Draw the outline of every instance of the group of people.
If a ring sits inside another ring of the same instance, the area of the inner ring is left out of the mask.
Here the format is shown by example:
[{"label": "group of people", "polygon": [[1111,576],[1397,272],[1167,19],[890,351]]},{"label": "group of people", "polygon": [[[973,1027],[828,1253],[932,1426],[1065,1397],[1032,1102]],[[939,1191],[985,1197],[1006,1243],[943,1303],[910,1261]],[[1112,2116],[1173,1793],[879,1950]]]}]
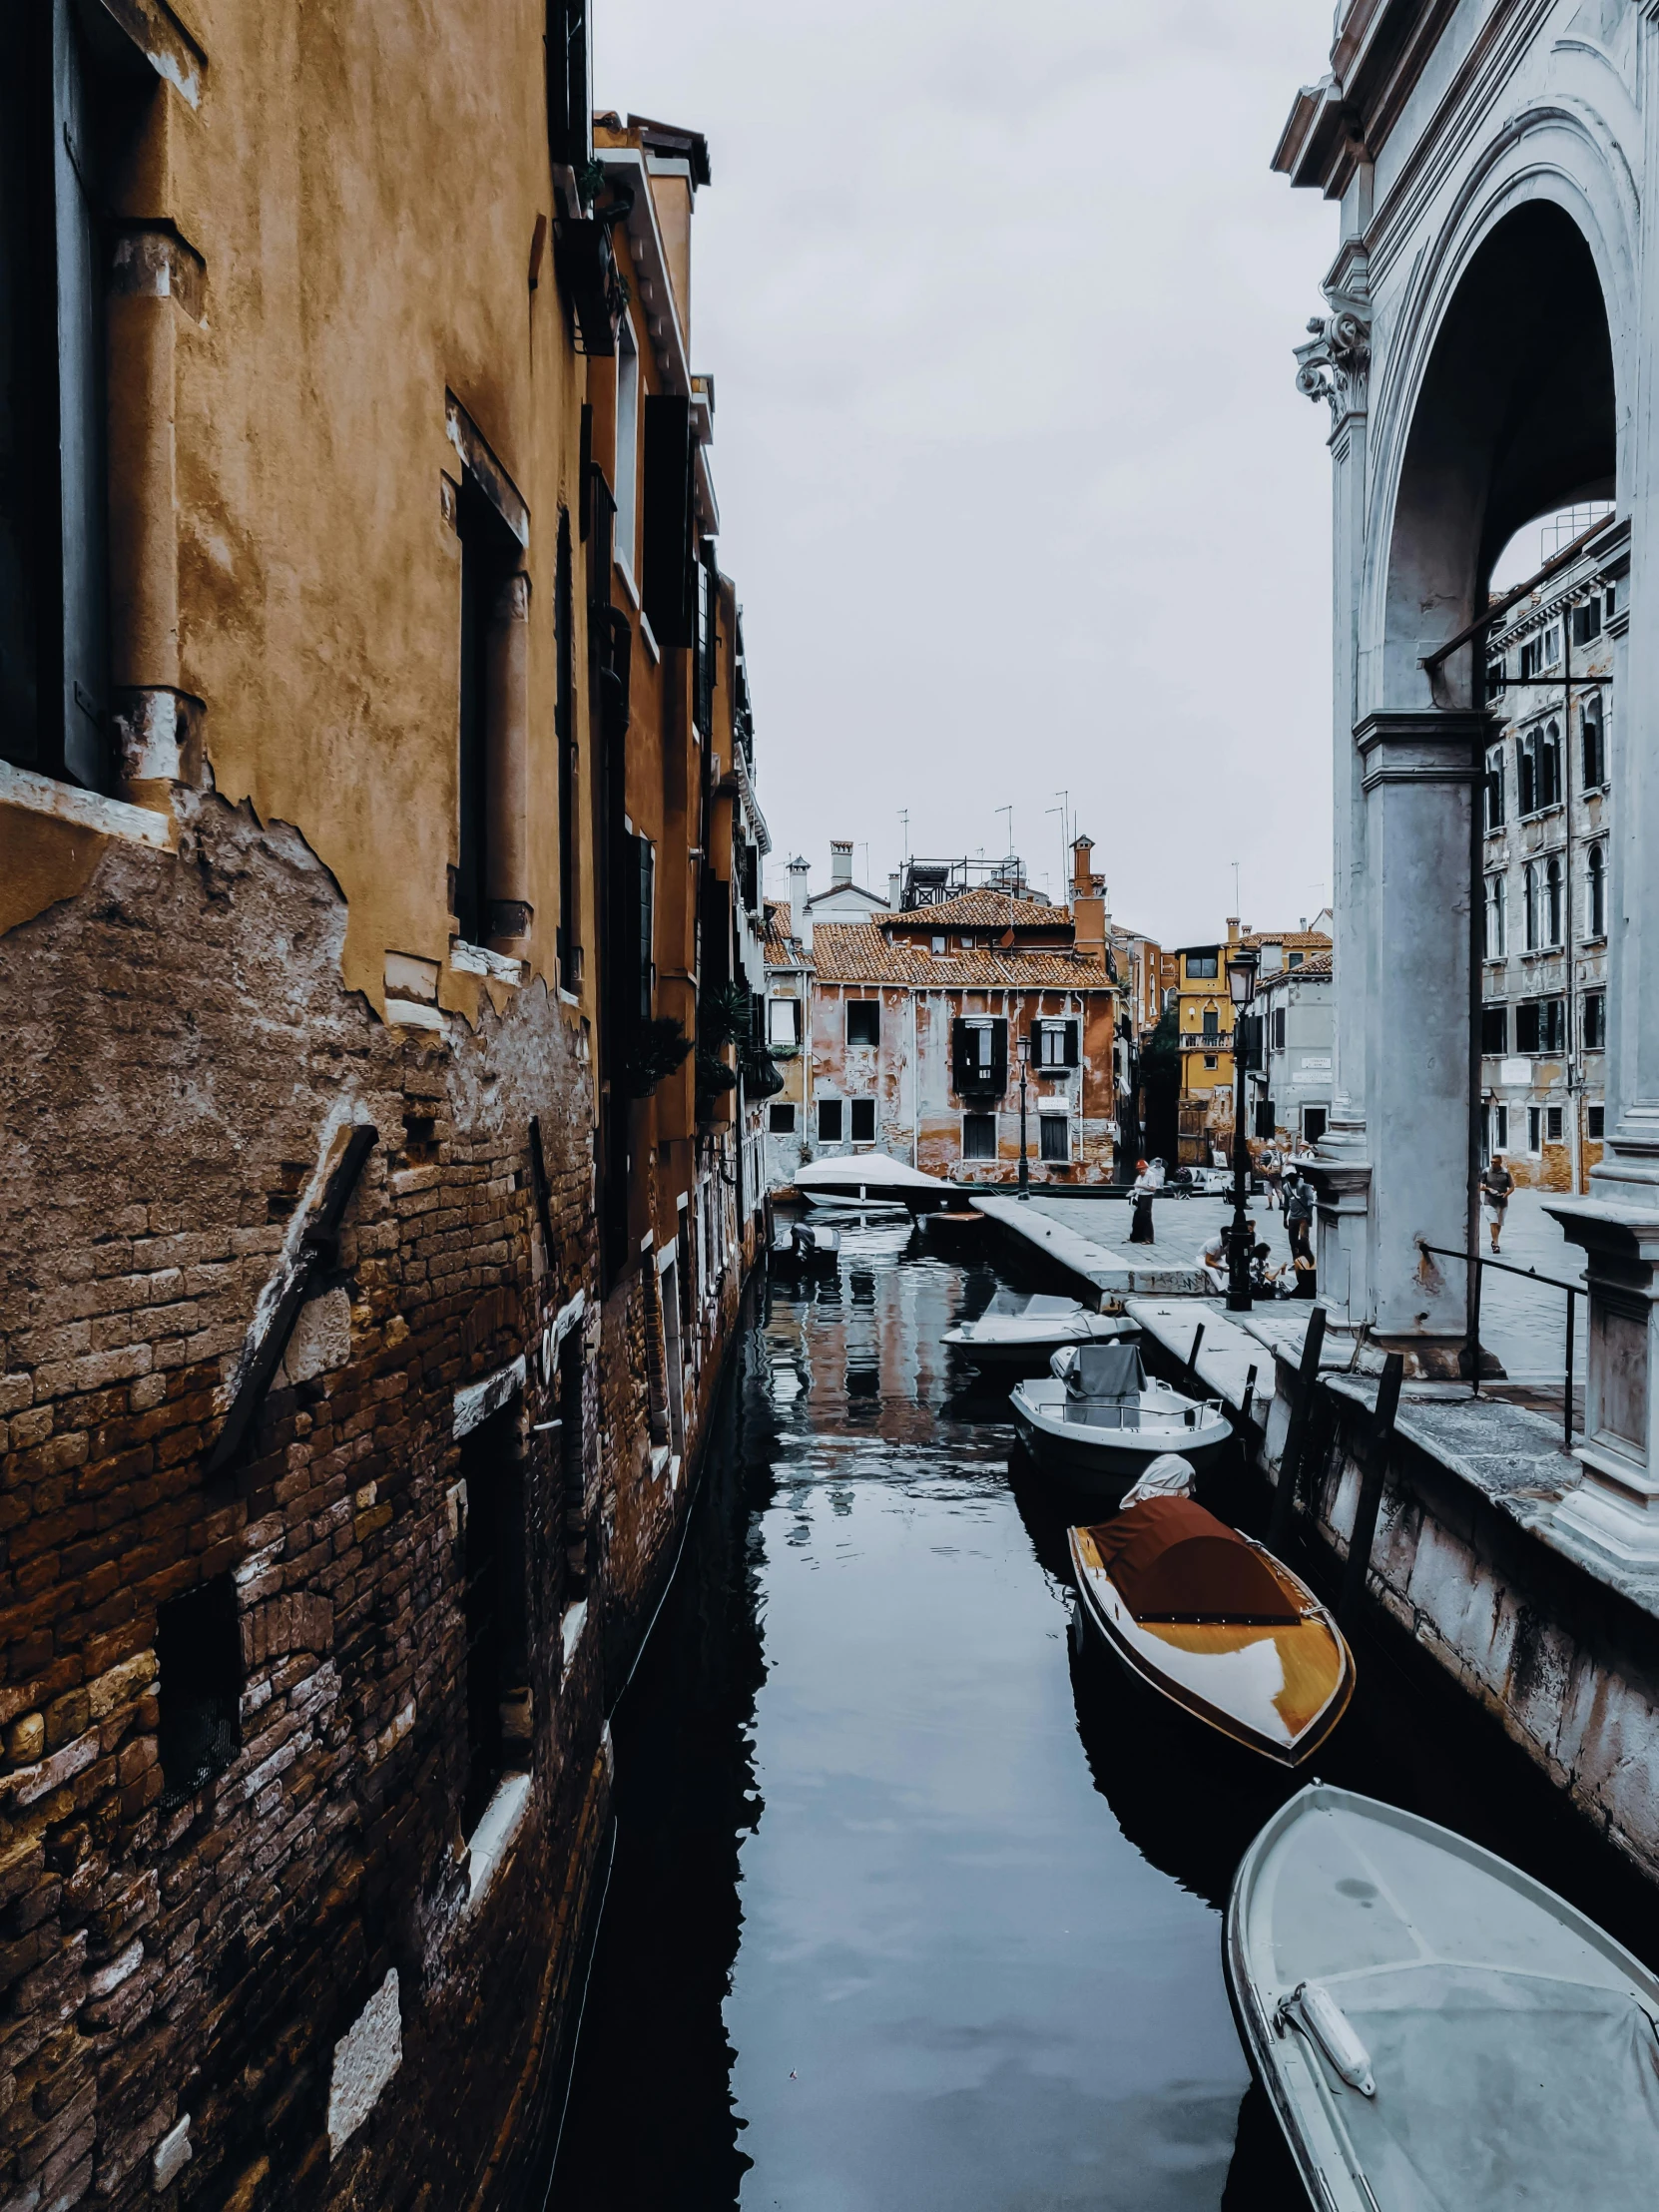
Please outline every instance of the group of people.
[{"label": "group of people", "polygon": [[[1292,1266],[1304,1261],[1312,1268],[1311,1231],[1315,1204],[1314,1195],[1295,1160],[1286,1160],[1270,1145],[1255,1163],[1266,1184],[1268,1210],[1282,1209],[1290,1242]],[[1135,1244],[1154,1244],[1153,1206],[1156,1195],[1166,1187],[1166,1171],[1163,1159],[1143,1160],[1137,1160],[1137,1177],[1131,1188],[1133,1215],[1129,1241]]]}]

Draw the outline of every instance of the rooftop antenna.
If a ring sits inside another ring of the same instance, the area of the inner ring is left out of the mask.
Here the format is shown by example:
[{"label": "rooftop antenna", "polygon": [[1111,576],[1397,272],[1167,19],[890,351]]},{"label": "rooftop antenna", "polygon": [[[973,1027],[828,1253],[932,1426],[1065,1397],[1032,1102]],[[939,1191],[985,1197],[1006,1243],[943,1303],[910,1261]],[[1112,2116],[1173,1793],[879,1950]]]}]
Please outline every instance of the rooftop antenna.
[{"label": "rooftop antenna", "polygon": [[867,878],[869,871],[869,845],[867,841],[861,841],[861,848],[864,852],[865,856],[864,867],[864,872]]},{"label": "rooftop antenna", "polygon": [[994,811],[999,815],[1006,818],[1006,852],[1011,855],[1013,850],[1012,826],[1013,805],[1010,803]]},{"label": "rooftop antenna", "polygon": [[1050,815],[1058,813],[1061,821],[1061,862],[1060,881],[1063,887],[1068,883],[1067,869],[1071,846],[1069,831],[1069,791],[1061,791],[1054,795],[1061,804],[1045,811]]},{"label": "rooftop antenna", "polygon": [[908,809],[897,811],[897,817],[901,826],[903,854],[904,859],[908,860]]},{"label": "rooftop antenna", "polygon": [[1242,910],[1240,904],[1240,863],[1236,859],[1231,863],[1235,879],[1235,894],[1234,899],[1235,915],[1242,915]]}]

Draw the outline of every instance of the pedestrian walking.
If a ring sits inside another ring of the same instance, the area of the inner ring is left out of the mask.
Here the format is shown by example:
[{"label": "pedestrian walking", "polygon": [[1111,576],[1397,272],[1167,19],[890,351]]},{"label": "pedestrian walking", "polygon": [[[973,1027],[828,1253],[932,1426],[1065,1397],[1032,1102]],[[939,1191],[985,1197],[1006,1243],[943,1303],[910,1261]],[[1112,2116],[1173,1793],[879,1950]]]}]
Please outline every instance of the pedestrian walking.
[{"label": "pedestrian walking", "polygon": [[1314,1195],[1294,1163],[1286,1168],[1283,1191],[1284,1217],[1289,1236],[1293,1262],[1306,1259],[1312,1267],[1313,1259],[1310,1242],[1310,1231],[1314,1213]]},{"label": "pedestrian walking", "polygon": [[1284,1164],[1275,1146],[1270,1142],[1259,1156],[1258,1166],[1266,1185],[1267,1211],[1275,1211],[1282,1203],[1282,1189]]},{"label": "pedestrian walking", "polygon": [[1496,1255],[1500,1248],[1500,1236],[1510,1195],[1515,1187],[1513,1176],[1507,1168],[1502,1154],[1494,1154],[1490,1162],[1482,1171],[1479,1181],[1481,1194],[1488,1214],[1491,1252]]},{"label": "pedestrian walking", "polygon": [[1137,1177],[1132,1187],[1133,1217],[1129,1241],[1133,1244],[1150,1244],[1155,1243],[1152,1214],[1154,1194],[1159,1186],[1147,1161],[1141,1158],[1137,1162]]}]

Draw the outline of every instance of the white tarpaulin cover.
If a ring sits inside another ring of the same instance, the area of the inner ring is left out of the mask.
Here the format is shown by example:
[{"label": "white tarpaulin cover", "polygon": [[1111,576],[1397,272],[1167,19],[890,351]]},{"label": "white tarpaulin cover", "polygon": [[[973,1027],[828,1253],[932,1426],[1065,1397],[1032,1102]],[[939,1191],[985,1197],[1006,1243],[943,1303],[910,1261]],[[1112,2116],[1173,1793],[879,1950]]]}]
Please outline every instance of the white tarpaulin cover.
[{"label": "white tarpaulin cover", "polygon": [[[1270,1822],[1240,1867],[1229,1912],[1227,1957],[1248,2035],[1300,2161],[1327,2176],[1339,2207],[1367,2205],[1359,2175],[1384,2212],[1652,2211],[1659,2187],[1659,1982],[1598,1928],[1517,1870],[1447,1831],[1362,1797],[1315,1784]],[[1297,2018],[1299,1987],[1323,1987],[1369,2055],[1376,2093],[1368,2096],[1344,2079],[1310,2035],[1272,2022]]]},{"label": "white tarpaulin cover", "polygon": [[891,1188],[944,1191],[950,1187],[940,1179],[878,1152],[819,1160],[799,1169],[794,1178],[795,1187],[801,1190],[882,1189]]}]

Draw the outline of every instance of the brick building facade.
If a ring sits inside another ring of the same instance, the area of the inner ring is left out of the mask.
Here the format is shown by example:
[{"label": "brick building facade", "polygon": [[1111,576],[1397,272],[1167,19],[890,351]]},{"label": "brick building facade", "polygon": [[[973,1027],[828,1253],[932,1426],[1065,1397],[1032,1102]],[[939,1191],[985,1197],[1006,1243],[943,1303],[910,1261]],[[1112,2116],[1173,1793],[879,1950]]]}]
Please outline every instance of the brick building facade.
[{"label": "brick building facade", "polygon": [[10,320],[0,458],[14,463],[0,531],[0,980],[11,1036],[0,1079],[7,1202],[0,1217],[0,2205],[442,2208],[517,2204],[543,2158],[609,1824],[607,1715],[668,1573],[758,1232],[758,1102],[771,1075],[745,1011],[760,978],[759,813],[737,598],[716,562],[709,384],[689,371],[690,228],[709,155],[695,132],[591,117],[582,0],[427,16],[392,0],[235,10],[212,0],[40,0],[20,40],[0,115],[0,289],[60,299],[34,329]]}]

